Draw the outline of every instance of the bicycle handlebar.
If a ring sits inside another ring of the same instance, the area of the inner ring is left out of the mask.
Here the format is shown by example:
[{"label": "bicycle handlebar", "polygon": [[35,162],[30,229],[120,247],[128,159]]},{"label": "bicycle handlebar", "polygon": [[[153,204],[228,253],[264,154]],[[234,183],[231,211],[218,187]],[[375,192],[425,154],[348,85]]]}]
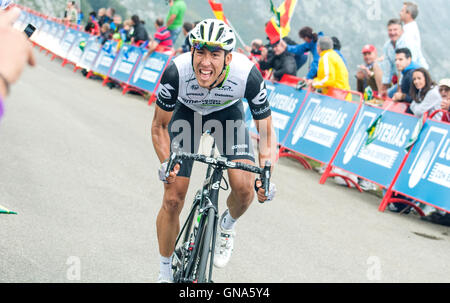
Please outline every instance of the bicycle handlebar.
[{"label": "bicycle handlebar", "polygon": [[182,165],[182,160],[191,160],[202,163],[215,166],[224,169],[236,169],[246,171],[260,175],[266,198],[269,194],[269,190],[271,174],[271,161],[266,161],[264,169],[259,167],[243,163],[237,162],[232,162],[223,157],[214,158],[203,155],[180,152],[181,153],[171,153],[167,167],[166,174],[166,178],[169,177],[170,172],[172,172],[175,166],[178,164]]}]

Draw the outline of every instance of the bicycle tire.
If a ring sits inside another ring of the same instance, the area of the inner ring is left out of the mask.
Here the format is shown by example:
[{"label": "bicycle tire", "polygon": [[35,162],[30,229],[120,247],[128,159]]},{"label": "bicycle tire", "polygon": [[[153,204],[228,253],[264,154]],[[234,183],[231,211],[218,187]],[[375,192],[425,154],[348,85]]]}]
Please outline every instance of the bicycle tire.
[{"label": "bicycle tire", "polygon": [[[212,208],[210,208],[208,214],[206,222],[205,220],[206,228],[204,235],[201,240],[202,250],[201,249],[199,264],[197,270],[197,279],[198,283],[203,283],[207,282],[206,275],[205,275],[210,253],[214,253],[211,248],[212,248],[212,242],[214,230],[215,220],[215,210]],[[209,266],[213,266],[210,263]]]}]

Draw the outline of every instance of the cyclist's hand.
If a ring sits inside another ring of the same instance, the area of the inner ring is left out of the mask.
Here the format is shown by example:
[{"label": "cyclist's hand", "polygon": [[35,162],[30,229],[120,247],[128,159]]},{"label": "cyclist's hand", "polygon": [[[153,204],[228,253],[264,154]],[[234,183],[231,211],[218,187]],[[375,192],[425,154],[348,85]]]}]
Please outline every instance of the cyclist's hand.
[{"label": "cyclist's hand", "polygon": [[276,191],[276,186],[274,183],[270,183],[269,188],[269,193],[267,197],[265,195],[265,191],[262,187],[262,181],[258,179],[257,179],[255,183],[255,186],[257,190],[257,193],[258,201],[261,203],[273,201],[274,197],[275,198]]},{"label": "cyclist's hand", "polygon": [[173,184],[175,181],[180,169],[180,165],[178,164],[176,164],[173,171],[171,172],[170,173],[168,178],[166,178],[166,172],[168,163],[167,161],[163,163],[162,164],[158,172],[159,178],[160,180],[166,184]]}]

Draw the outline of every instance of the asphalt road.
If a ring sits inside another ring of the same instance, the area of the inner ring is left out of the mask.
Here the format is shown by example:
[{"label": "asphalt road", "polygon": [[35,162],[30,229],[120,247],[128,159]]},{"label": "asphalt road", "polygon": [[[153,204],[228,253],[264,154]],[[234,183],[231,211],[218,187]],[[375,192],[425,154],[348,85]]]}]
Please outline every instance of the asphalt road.
[{"label": "asphalt road", "polygon": [[[6,114],[0,126],[0,204],[20,214],[16,216],[0,215],[0,282],[156,282],[159,265],[155,219],[160,207],[163,187],[157,178],[158,161],[151,144],[150,127],[154,109],[138,96],[122,96],[120,91],[102,87],[99,81],[89,80],[41,54],[37,54],[38,66],[25,72],[20,82],[14,86],[6,104]],[[214,281],[219,282],[450,282],[450,228],[426,223],[413,216],[377,212],[380,198],[338,186],[331,181],[319,186],[319,174],[304,170],[298,163],[282,158],[276,169],[273,179],[278,188],[277,200],[264,206],[255,203],[238,223],[234,254],[228,266],[222,270],[215,270]],[[193,196],[204,175],[204,166],[198,165],[194,170],[189,197]],[[222,211],[225,198],[223,193],[221,201]]]}]

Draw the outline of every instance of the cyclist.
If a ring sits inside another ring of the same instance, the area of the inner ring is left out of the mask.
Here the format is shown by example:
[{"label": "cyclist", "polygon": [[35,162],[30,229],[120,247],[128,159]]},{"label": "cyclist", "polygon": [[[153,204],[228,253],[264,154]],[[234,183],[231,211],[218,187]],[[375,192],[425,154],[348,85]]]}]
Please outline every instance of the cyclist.
[{"label": "cyclist", "polygon": [[[184,161],[181,166],[177,165],[168,178],[164,177],[170,152],[179,149],[191,153],[197,153],[201,135],[207,130],[211,130],[216,141],[219,152],[230,161],[241,162],[254,165],[255,160],[251,140],[246,126],[242,98],[247,99],[257,128],[260,134],[259,153],[259,164],[263,167],[266,160],[276,163],[276,139],[272,124],[271,112],[264,81],[256,66],[243,55],[235,52],[236,38],[232,29],[222,21],[214,19],[206,19],[198,24],[190,34],[191,52],[183,54],[173,60],[162,75],[152,127],[152,139],[157,156],[162,163],[158,176],[164,183],[164,194],[162,206],[157,218],[157,234],[161,259],[158,282],[172,282],[171,260],[177,235],[180,229],[179,215],[183,207],[193,163]],[[269,197],[265,197],[260,181],[256,181],[251,173],[229,170],[228,175],[232,191],[227,200],[228,209],[221,216],[217,239],[214,263],[216,267],[223,268],[230,260],[235,235],[234,226],[236,222],[248,209],[254,198],[254,190],[257,189],[258,201],[273,200],[276,190],[275,184],[270,184]]]}]

